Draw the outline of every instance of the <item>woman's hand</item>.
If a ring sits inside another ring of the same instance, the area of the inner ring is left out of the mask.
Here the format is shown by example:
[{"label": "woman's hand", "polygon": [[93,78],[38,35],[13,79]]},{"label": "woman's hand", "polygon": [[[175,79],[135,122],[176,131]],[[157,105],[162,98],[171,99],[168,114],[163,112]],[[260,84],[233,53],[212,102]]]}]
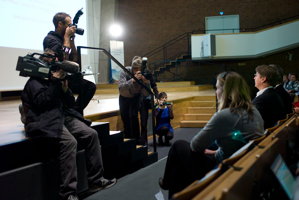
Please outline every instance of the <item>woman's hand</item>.
[{"label": "woman's hand", "polygon": [[204,152],[204,154],[209,155],[215,155],[216,151],[215,150],[205,149]]}]

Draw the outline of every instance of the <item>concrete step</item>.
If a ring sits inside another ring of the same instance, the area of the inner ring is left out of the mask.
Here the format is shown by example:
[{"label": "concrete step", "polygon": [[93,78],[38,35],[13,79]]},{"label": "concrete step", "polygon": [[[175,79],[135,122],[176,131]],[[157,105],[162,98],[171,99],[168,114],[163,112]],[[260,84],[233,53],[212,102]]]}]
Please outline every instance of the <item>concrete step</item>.
[{"label": "concrete step", "polygon": [[197,113],[204,114],[209,114],[213,113],[213,115],[216,111],[216,107],[187,107],[187,113],[192,114],[199,114]]},{"label": "concrete step", "polygon": [[107,88],[103,89],[105,88],[101,89],[97,89],[95,93],[96,94],[100,95],[103,94],[118,94],[119,92],[118,88],[111,88],[105,89]]},{"label": "concrete step", "polygon": [[193,101],[216,101],[216,97],[214,96],[195,96],[197,97],[193,97]]},{"label": "concrete step", "polygon": [[216,107],[216,102],[214,101],[190,101],[190,107]]},{"label": "concrete step", "polygon": [[148,150],[147,146],[140,145],[136,145],[136,149],[132,154],[132,161],[133,163],[137,161],[142,160],[142,161],[147,158],[147,154]]},{"label": "concrete step", "polygon": [[99,137],[106,137],[110,136],[109,130],[110,130],[109,122],[92,122],[91,127],[97,131],[99,135]]},{"label": "concrete step", "polygon": [[201,128],[205,126],[208,121],[206,120],[182,120],[180,123],[180,127],[183,128],[194,128],[196,127]]},{"label": "concrete step", "polygon": [[193,81],[179,81],[175,82],[157,82],[158,89],[160,87],[178,86],[190,86],[195,84],[195,82]]},{"label": "concrete step", "polygon": [[148,154],[146,159],[144,160],[143,161],[143,166],[145,167],[149,165],[153,164],[153,163],[158,161],[158,153],[156,152],[149,152],[146,154]]},{"label": "concrete step", "polygon": [[110,84],[106,83],[108,84],[97,84],[96,87],[98,89],[118,89],[118,84]]},{"label": "concrete step", "polygon": [[212,112],[211,114],[184,114],[184,120],[195,120],[206,121],[211,120],[209,119],[213,116]]},{"label": "concrete step", "polygon": [[161,91],[165,91],[166,93],[169,92],[179,92],[194,91],[200,91],[201,87],[199,86],[193,85],[195,86],[176,86],[160,87],[159,90]]}]

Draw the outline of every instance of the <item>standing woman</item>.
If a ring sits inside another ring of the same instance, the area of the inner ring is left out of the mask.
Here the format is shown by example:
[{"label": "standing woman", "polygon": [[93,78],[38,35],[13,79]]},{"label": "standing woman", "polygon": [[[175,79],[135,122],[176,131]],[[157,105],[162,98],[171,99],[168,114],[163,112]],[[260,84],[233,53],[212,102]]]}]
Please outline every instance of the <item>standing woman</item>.
[{"label": "standing woman", "polygon": [[[201,178],[223,160],[231,156],[236,151],[244,145],[250,140],[258,137],[262,135],[264,131],[263,120],[257,109],[252,105],[250,95],[249,88],[244,78],[235,72],[224,72],[217,75],[216,92],[218,103],[218,110],[209,121],[203,129],[194,136],[190,143],[186,141],[181,140],[174,143],[169,152],[165,169],[164,177],[159,179],[160,188],[169,190],[169,199],[175,193],[180,191],[196,180]],[[216,151],[207,149],[212,143],[216,143],[218,147]]]}]

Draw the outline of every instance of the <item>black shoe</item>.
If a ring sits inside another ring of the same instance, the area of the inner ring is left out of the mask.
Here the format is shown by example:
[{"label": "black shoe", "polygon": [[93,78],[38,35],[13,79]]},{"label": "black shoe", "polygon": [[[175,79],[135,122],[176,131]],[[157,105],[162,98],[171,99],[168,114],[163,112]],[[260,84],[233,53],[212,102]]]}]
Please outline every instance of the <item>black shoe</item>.
[{"label": "black shoe", "polygon": [[163,146],[164,144],[163,140],[161,136],[159,136],[158,140],[158,144],[159,146]]},{"label": "black shoe", "polygon": [[161,176],[159,179],[159,186],[164,190],[168,190],[168,188],[164,182],[164,180]]},{"label": "black shoe", "polygon": [[100,190],[109,188],[116,184],[117,181],[116,178],[109,180],[104,178],[102,179],[101,179],[99,183],[94,184],[90,187],[89,191],[92,193],[100,191]]},{"label": "black shoe", "polygon": [[26,121],[26,119],[24,111],[23,106],[21,103],[19,106],[19,112],[21,115],[21,121],[24,125]]},{"label": "black shoe", "polygon": [[171,146],[171,142],[167,141],[163,144],[166,146]]},{"label": "black shoe", "polygon": [[78,196],[76,195],[71,194],[71,195],[68,196],[66,200],[79,200]]}]

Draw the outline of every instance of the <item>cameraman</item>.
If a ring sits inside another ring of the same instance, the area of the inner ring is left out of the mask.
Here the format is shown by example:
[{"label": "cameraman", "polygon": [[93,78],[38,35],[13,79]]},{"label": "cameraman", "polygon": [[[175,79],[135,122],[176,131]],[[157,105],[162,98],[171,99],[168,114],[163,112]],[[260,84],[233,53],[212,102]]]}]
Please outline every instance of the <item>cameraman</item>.
[{"label": "cameraman", "polygon": [[77,187],[77,176],[76,159],[77,145],[85,149],[88,174],[88,180],[91,192],[94,192],[104,188],[108,188],[116,183],[116,179],[108,180],[103,177],[103,167],[100,142],[99,141],[97,132],[89,126],[89,121],[85,120],[81,114],[74,109],[75,99],[71,91],[68,87],[68,81],[64,79],[66,73],[61,69],[53,70],[48,80],[44,79],[31,77],[27,82],[22,93],[22,102],[26,118],[25,125],[26,136],[33,138],[42,138],[46,146],[42,145],[43,158],[48,151],[52,152],[59,162],[60,178],[60,184],[59,195],[62,200],[79,200],[76,193]]},{"label": "cameraman", "polygon": [[[54,51],[58,57],[58,61],[68,60],[78,62],[78,55],[75,44],[74,40],[75,38],[76,26],[72,25],[72,21],[71,16],[67,14],[62,12],[58,12],[53,18],[53,23],[55,27],[55,31],[50,31],[46,37],[44,38],[43,45],[44,50],[48,48]],[[74,108],[83,115],[83,111],[90,101],[95,93],[96,89],[95,84],[91,82],[84,79],[80,73],[70,76],[69,82],[69,86],[74,93],[78,94],[78,96],[75,103]]]},{"label": "cameraman", "polygon": [[[140,99],[139,109],[140,117],[141,133],[140,137],[139,142],[142,145],[148,145],[147,136],[147,131],[148,117],[149,109],[152,109],[152,102],[151,95],[147,93],[142,93]],[[147,86],[153,91],[155,99],[156,98],[157,98],[159,93],[158,90],[157,85],[154,79],[152,74],[148,68],[147,63],[147,58],[145,59],[140,57],[140,56],[136,56],[132,59],[142,59],[142,68],[141,72],[142,74],[149,83]]]}]

